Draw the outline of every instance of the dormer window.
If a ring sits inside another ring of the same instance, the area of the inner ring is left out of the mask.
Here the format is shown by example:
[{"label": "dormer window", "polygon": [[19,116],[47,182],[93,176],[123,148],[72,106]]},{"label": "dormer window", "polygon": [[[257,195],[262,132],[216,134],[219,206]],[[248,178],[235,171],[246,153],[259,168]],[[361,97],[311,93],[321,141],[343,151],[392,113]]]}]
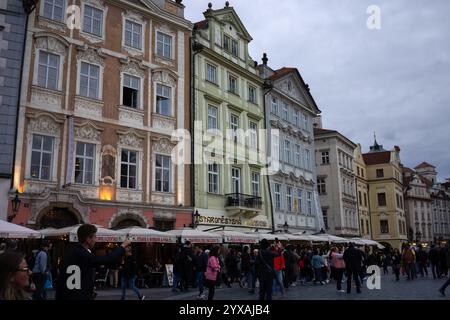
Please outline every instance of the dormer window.
[{"label": "dormer window", "polygon": [[223,46],[224,50],[231,53],[232,55],[237,56],[238,56],[238,42],[235,40],[226,35],[224,35],[223,40]]},{"label": "dormer window", "polygon": [[237,56],[238,56],[238,42],[236,40],[232,40],[231,45],[232,43],[231,51],[232,55]]},{"label": "dormer window", "polygon": [[223,42],[223,46],[224,50],[229,51],[230,51],[230,44],[231,40],[229,36],[224,35]]}]

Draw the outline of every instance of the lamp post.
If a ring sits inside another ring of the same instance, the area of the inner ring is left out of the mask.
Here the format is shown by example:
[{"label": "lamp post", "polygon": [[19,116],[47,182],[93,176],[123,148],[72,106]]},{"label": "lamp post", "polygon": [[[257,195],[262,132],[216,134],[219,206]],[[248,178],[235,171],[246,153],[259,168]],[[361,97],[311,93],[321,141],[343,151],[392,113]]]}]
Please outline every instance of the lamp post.
[{"label": "lamp post", "polygon": [[288,230],[289,226],[286,220],[283,226],[283,229],[284,233],[288,233]]},{"label": "lamp post", "polygon": [[11,201],[12,207],[12,215],[9,215],[8,218],[8,222],[12,222],[12,221],[16,216],[18,212],[21,202],[21,201],[19,198],[19,191],[17,190],[16,189],[15,196]]},{"label": "lamp post", "polygon": [[196,211],[193,211],[192,218],[193,216],[192,221],[193,221],[192,224],[193,228],[196,229],[199,223],[199,219],[200,215],[198,212],[198,210],[194,210]]}]

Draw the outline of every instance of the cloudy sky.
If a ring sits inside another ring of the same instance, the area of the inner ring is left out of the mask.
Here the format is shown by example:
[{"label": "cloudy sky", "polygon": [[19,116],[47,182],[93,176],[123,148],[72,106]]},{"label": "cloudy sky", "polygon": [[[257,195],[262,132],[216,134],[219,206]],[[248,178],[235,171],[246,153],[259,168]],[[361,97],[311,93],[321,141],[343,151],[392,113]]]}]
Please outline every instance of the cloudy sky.
[{"label": "cloudy sky", "polygon": [[[250,46],[250,53],[253,59],[260,61],[263,51],[268,54],[270,67],[275,68],[286,66],[298,67],[322,112],[324,127],[337,130],[355,142],[362,144],[363,151],[367,151],[373,142],[373,132],[377,132],[377,141],[390,151],[395,144],[401,147],[401,159],[405,166],[413,167],[424,161],[434,164],[439,172],[439,179],[450,178],[450,0],[285,0],[231,0],[229,5],[234,7],[253,39]],[[213,3],[213,9],[223,8],[226,1],[185,0],[187,18],[194,22],[204,19],[202,14],[207,8],[208,1]],[[377,5],[381,10],[381,30],[370,30],[366,27],[369,16],[367,10],[370,5]]]}]

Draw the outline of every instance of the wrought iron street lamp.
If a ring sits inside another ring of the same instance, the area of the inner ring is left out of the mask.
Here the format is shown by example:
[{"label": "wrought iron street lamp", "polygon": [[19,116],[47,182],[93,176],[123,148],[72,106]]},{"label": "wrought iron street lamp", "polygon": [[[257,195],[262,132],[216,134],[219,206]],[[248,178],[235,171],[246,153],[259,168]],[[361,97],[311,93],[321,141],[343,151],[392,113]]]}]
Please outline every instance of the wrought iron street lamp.
[{"label": "wrought iron street lamp", "polygon": [[11,222],[16,216],[20,207],[21,201],[19,198],[19,191],[17,190],[16,189],[15,196],[11,201],[12,207],[12,216],[11,214],[8,218],[8,221]]},{"label": "wrought iron street lamp", "polygon": [[195,212],[193,212],[192,217],[193,217],[192,222],[193,220],[192,225],[195,230],[196,229],[199,223],[199,219],[200,215],[198,212],[198,210],[195,210]]},{"label": "wrought iron street lamp", "polygon": [[289,226],[286,220],[283,226],[283,230],[285,234],[286,232],[287,234]]}]

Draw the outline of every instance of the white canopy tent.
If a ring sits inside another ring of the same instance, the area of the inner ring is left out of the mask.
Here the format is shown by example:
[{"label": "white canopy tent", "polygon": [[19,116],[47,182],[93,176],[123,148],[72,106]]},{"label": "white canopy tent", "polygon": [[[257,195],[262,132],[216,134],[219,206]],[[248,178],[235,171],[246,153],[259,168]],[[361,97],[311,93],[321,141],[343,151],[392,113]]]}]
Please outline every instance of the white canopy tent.
[{"label": "white canopy tent", "polygon": [[219,234],[222,236],[224,244],[225,243],[235,243],[250,244],[254,244],[259,242],[259,237],[255,234],[251,234],[234,231],[226,230],[218,230],[213,232]]},{"label": "white canopy tent", "polygon": [[353,238],[350,240],[354,240],[357,244],[373,246],[377,246],[377,248],[382,249],[386,248],[383,245],[376,241],[370,239],[358,238]]},{"label": "white canopy tent", "polygon": [[[40,231],[43,236],[48,237],[63,236],[68,235],[70,242],[77,242],[78,240],[77,232],[81,224],[57,229],[52,228],[44,229]],[[97,230],[97,242],[120,242],[125,240],[125,236],[120,233],[116,231],[104,228],[96,224]]]},{"label": "white canopy tent", "polygon": [[222,236],[219,234],[210,232],[206,232],[190,228],[182,228],[184,229],[170,230],[165,233],[181,238],[181,242],[191,241],[191,243],[208,244],[213,244],[222,243]]},{"label": "white canopy tent", "polygon": [[282,240],[289,240],[288,236],[285,234],[280,233],[280,234],[262,233],[256,232],[258,233],[253,233],[251,234],[257,236],[258,241],[260,241],[263,239],[265,239],[269,241],[275,241],[276,238],[281,241]]},{"label": "white canopy tent", "polygon": [[133,242],[154,243],[176,243],[177,236],[175,235],[162,232],[155,230],[138,227],[134,226],[132,227],[116,230],[119,233],[129,239]]},{"label": "white canopy tent", "polygon": [[33,238],[41,238],[42,234],[38,231],[31,229],[12,223],[6,221],[0,220],[0,238],[12,238],[16,239]]},{"label": "white canopy tent", "polygon": [[327,242],[328,240],[328,238],[319,236],[320,235],[312,235],[300,233],[298,233],[290,235],[290,239],[292,240],[303,241],[322,242]]}]

